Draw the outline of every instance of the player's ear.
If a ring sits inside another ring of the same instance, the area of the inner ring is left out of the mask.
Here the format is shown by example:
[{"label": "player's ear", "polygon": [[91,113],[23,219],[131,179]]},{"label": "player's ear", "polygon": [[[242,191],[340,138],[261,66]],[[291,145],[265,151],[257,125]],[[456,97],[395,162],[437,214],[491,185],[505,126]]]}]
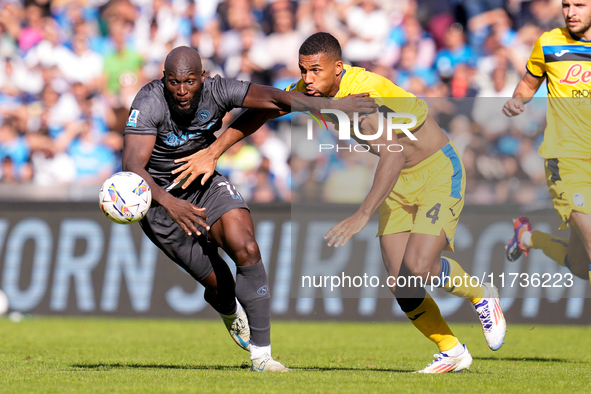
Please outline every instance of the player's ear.
[{"label": "player's ear", "polygon": [[205,75],[205,70],[202,71],[201,79],[201,83],[204,83]]},{"label": "player's ear", "polygon": [[336,76],[338,76],[342,73],[343,69],[343,64],[342,60],[337,60],[335,63],[335,72]]}]

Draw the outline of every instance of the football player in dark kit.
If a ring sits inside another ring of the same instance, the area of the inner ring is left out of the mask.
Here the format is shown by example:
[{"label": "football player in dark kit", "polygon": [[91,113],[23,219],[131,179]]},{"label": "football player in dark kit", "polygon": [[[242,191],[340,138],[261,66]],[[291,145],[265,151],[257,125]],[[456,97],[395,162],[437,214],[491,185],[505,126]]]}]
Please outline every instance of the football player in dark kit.
[{"label": "football player in dark kit", "polygon": [[[270,372],[284,372],[289,370],[271,357],[270,336],[270,298],[267,277],[255,237],[253,223],[247,205],[240,194],[224,176],[216,172],[202,185],[198,181],[183,189],[183,181],[175,182],[176,175],[171,174],[179,165],[174,161],[206,148],[215,141],[214,132],[221,128],[223,115],[237,107],[291,112],[291,100],[302,94],[220,77],[205,77],[197,50],[187,47],[177,47],[168,54],[164,66],[164,77],[160,80],[154,80],[142,88],[133,101],[124,135],[123,170],[137,173],[146,180],[152,191],[153,200],[152,207],[140,222],[143,231],[165,254],[206,288],[205,299],[221,316],[229,332],[237,344],[251,353],[252,370]],[[349,100],[339,100],[338,108],[348,113],[355,111],[372,113],[377,106],[371,98],[362,95]],[[237,264],[235,283],[230,269],[217,253],[219,245]]]}]

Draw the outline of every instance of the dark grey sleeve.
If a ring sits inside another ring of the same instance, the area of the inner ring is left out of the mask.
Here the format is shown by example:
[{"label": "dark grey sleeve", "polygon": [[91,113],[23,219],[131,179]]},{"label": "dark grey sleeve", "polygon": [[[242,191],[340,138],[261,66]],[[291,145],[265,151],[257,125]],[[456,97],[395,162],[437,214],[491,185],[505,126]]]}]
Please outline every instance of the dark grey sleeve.
[{"label": "dark grey sleeve", "polygon": [[124,134],[143,134],[156,135],[158,128],[165,116],[165,110],[162,103],[153,95],[153,92],[147,92],[140,91],[132,103]]},{"label": "dark grey sleeve", "polygon": [[250,86],[250,82],[241,81],[233,79],[229,79],[223,78],[217,75],[213,79],[212,90],[213,96],[217,102],[226,112],[242,106],[245,97]]}]

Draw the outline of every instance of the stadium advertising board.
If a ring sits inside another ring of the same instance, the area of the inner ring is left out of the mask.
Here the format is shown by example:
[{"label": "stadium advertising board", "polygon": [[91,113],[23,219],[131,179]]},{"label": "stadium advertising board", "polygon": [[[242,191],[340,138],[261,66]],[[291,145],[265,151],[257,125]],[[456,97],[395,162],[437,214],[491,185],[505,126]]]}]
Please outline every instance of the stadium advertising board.
[{"label": "stadium advertising board", "polygon": [[[88,315],[209,318],[217,315],[203,300],[203,289],[159,251],[143,234],[138,224],[120,225],[108,221],[93,203],[61,203],[11,204],[1,205],[0,234],[0,286],[9,298],[11,310],[38,315]],[[355,206],[343,205],[328,207],[309,206],[296,212],[287,205],[254,205],[252,209],[257,237],[269,276],[272,298],[272,312],[275,318],[385,321],[406,319],[385,285],[387,276],[382,264],[378,241],[375,237],[376,222],[372,221],[344,247],[329,249],[323,237],[325,231]],[[454,258],[462,262],[470,274],[490,281],[491,275],[500,292],[505,313],[509,322],[586,324],[590,322],[591,306],[585,281],[575,278],[570,283],[567,270],[554,264],[540,251],[534,250],[524,259],[511,263],[505,260],[503,246],[511,229],[511,218],[519,214],[519,210],[506,207],[472,207],[466,207],[457,231]],[[443,291],[435,289],[433,293],[444,315],[452,321],[472,321],[474,312],[464,300],[447,296]],[[552,209],[527,213],[541,230],[556,233],[558,219]]]}]

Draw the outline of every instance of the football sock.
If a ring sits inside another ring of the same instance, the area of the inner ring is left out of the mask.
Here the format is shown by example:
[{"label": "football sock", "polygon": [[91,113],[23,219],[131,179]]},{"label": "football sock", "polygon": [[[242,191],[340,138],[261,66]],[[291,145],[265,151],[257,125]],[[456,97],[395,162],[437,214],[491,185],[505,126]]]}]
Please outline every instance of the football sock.
[{"label": "football sock", "polygon": [[568,247],[568,240],[556,237],[550,234],[544,233],[540,231],[533,231],[531,237],[530,247],[536,249],[541,249],[545,255],[549,257],[560,265],[568,267],[567,257]]},{"label": "football sock", "polygon": [[532,246],[531,242],[532,237],[532,233],[528,231],[524,231],[521,236],[521,238],[520,242],[525,246],[529,248],[533,247]]},{"label": "football sock", "polygon": [[236,273],[236,296],[246,312],[248,318],[250,329],[250,344],[261,347],[270,345],[270,296],[267,276],[262,260],[252,266],[237,266]]},{"label": "football sock", "polygon": [[464,351],[464,347],[461,343],[457,342],[459,343],[451,349],[447,351],[444,352],[447,356],[454,357],[460,356]]},{"label": "football sock", "polygon": [[475,305],[479,303],[484,295],[485,288],[475,280],[471,280],[471,278],[455,260],[445,257],[441,257],[441,267],[439,275],[439,287],[443,289],[447,292],[455,296],[467,298]]},{"label": "football sock", "polygon": [[443,318],[437,305],[424,288],[419,288],[417,292],[413,298],[402,299],[396,298],[401,308],[417,329],[438,346],[439,351],[444,352],[449,351],[459,344],[459,340],[454,335]]},{"label": "football sock", "polygon": [[251,344],[250,345],[251,359],[254,359],[264,355],[267,354],[271,357],[271,347],[270,345],[264,346],[258,346]]}]

